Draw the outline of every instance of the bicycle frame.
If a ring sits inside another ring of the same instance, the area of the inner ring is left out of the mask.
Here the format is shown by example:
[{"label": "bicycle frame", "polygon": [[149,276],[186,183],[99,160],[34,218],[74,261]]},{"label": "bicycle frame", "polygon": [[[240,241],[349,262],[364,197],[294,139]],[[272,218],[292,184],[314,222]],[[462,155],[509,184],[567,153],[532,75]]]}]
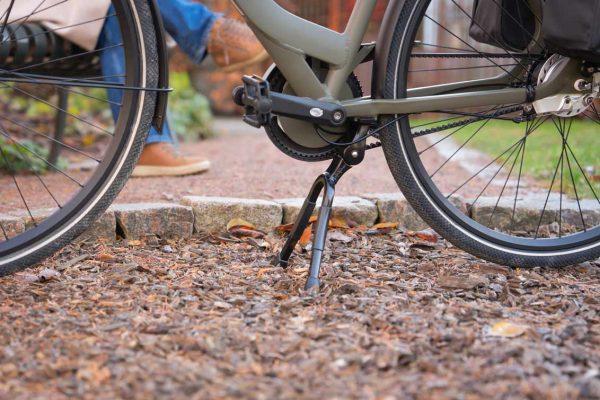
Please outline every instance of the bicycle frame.
[{"label": "bicycle frame", "polygon": [[[340,103],[349,117],[375,117],[387,115],[432,112],[442,108],[447,109],[523,103],[557,94],[563,86],[561,82],[551,81],[539,86],[533,95],[527,88],[497,88],[510,82],[510,74],[504,74],[494,78],[425,87],[409,90],[405,99],[392,99],[364,98],[338,102],[338,95],[348,76],[369,54],[363,50],[362,43],[377,0],[357,0],[344,32],[339,33],[294,15],[280,6],[273,0],[232,0],[246,20],[298,96]],[[305,61],[307,56],[326,62],[331,68],[323,84]],[[391,0],[387,11],[403,8],[404,0]],[[391,35],[383,25],[380,39]],[[375,65],[384,62],[376,56]],[[381,52],[380,58],[388,55]],[[386,45],[378,41],[377,46]]]}]

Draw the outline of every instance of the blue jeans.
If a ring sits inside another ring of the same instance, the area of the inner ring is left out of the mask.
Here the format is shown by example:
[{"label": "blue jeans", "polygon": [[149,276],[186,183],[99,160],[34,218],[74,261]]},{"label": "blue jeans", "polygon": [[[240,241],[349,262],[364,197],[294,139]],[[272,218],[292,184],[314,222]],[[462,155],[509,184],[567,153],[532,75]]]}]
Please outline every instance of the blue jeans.
[{"label": "blue jeans", "polygon": [[[166,31],[171,35],[182,50],[196,63],[201,63],[206,56],[206,47],[209,34],[212,27],[219,15],[212,12],[204,5],[187,0],[157,0],[164,23]],[[123,83],[125,71],[125,59],[120,28],[112,5],[97,44],[97,49],[102,49],[101,58],[102,73],[106,81],[114,83]],[[146,144],[162,142],[174,143],[176,139],[167,120],[161,133],[152,126]],[[122,96],[122,91],[117,89],[108,89],[108,97],[115,120],[118,118]]]}]

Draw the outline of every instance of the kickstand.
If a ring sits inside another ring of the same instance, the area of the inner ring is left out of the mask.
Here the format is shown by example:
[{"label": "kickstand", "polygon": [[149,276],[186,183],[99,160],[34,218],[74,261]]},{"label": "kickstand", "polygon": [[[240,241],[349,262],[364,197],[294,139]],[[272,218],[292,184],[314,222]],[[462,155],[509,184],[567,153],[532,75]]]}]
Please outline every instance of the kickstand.
[{"label": "kickstand", "polygon": [[275,264],[286,268],[294,249],[308,225],[321,193],[324,193],[314,233],[311,263],[308,279],[304,290],[318,292],[320,284],[319,277],[323,254],[326,242],[326,238],[334,200],[336,184],[345,173],[364,159],[364,145],[347,147],[343,154],[336,155],[327,170],[317,178],[304,203],[290,235],[278,257],[276,257]]}]

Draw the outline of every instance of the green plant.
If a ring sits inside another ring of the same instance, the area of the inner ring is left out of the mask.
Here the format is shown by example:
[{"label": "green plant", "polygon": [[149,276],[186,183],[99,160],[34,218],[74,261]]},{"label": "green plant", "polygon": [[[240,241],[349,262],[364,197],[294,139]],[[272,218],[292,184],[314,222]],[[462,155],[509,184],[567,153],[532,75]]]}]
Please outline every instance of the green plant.
[{"label": "green plant", "polygon": [[169,115],[171,127],[175,133],[185,141],[192,141],[215,136],[216,132],[213,129],[213,117],[208,99],[204,96],[195,91],[192,87],[187,73],[173,73],[171,76],[171,85],[174,90],[169,99]]},{"label": "green plant", "polygon": [[[45,161],[49,154],[49,150],[45,147],[32,141],[24,140],[18,142],[5,140],[4,138],[0,138],[0,171],[11,173],[30,172],[40,174],[47,172],[52,167]],[[55,166],[59,169],[64,170],[68,166],[68,162],[61,157]]]}]

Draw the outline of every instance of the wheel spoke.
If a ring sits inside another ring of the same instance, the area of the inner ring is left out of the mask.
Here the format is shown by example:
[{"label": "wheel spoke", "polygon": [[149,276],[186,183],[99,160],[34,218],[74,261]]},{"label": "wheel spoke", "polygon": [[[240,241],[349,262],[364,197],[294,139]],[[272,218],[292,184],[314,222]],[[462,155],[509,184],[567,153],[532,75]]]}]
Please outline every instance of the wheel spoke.
[{"label": "wheel spoke", "polygon": [[106,50],[122,47],[123,45],[122,43],[113,45],[107,46],[101,48],[92,50],[66,56],[35,64],[25,66],[4,71],[8,73],[13,73],[21,71],[48,65],[61,61],[72,59],[88,55],[98,54]]},{"label": "wheel spoke", "polygon": [[524,164],[524,160],[526,151],[527,143],[527,139],[530,133],[531,124],[527,121],[526,127],[525,138],[523,142],[521,154],[521,158],[518,177],[513,206],[511,217],[511,229],[515,230],[514,229],[514,224],[516,212],[516,208],[518,200],[519,191],[522,178]]},{"label": "wheel spoke", "polygon": [[2,25],[0,28],[0,39],[3,42],[4,35],[8,20],[15,2],[15,0],[10,0],[10,3],[6,10],[3,14],[3,18]]},{"label": "wheel spoke", "polygon": [[[502,197],[505,191],[513,171],[515,167],[523,148],[525,141],[523,141],[520,146],[519,150],[516,153],[515,157],[503,186],[501,191],[496,202],[490,217],[490,225],[497,210]],[[511,155],[508,159],[510,159]]]},{"label": "wheel spoke", "polygon": [[[29,168],[33,172],[37,179],[48,193],[52,199],[59,209],[63,207],[61,205],[54,195],[42,178],[36,170],[36,169],[32,167],[32,163],[30,158],[24,154],[19,145],[16,148],[19,153],[21,159],[33,168]],[[8,132],[2,123],[0,123],[0,132],[5,136],[9,136]]]},{"label": "wheel spoke", "polygon": [[17,121],[7,117],[3,115],[0,115],[0,119],[4,120],[20,127],[35,135],[43,137],[65,148],[84,156],[89,159],[96,161],[98,164],[102,161],[94,157],[87,153],[65,143],[57,140],[56,139],[36,130],[21,123]]},{"label": "wheel spoke", "polygon": [[[473,19],[471,15],[462,8],[455,0],[450,1],[458,8],[459,8],[462,13],[465,14],[470,21],[484,31],[487,36],[491,38],[494,38],[494,36],[489,34],[489,32],[477,22]],[[494,39],[496,43],[505,53],[515,60],[518,66],[519,64],[524,70],[528,70],[518,59],[511,55],[510,51],[503,45],[498,40]]]},{"label": "wheel spoke", "polygon": [[0,143],[0,153],[5,164],[11,176],[17,190],[18,194],[21,199],[27,210],[28,215],[30,216],[31,220],[36,227],[37,223],[33,215],[20,187],[14,170],[6,154],[4,149]]},{"label": "wheel spoke", "polygon": [[431,173],[430,178],[432,178],[452,160],[470,141],[490,122],[490,119],[487,119],[459,148],[432,174]]},{"label": "wheel spoke", "polygon": [[522,79],[516,76],[511,72],[498,64],[490,58],[485,56],[482,52],[479,51],[464,40],[442,25],[436,20],[429,16],[426,13],[424,17],[428,19],[448,33],[479,54],[484,58],[501,69],[512,77],[517,81],[522,83]]},{"label": "wheel spoke", "polygon": [[94,124],[94,123],[90,122],[83,118],[77,116],[71,113],[66,110],[40,98],[23,89],[16,87],[12,87],[4,83],[0,82],[0,86],[11,89],[15,90],[40,102],[47,105],[56,110],[66,114],[67,115],[96,129],[100,132],[112,137],[114,134],[107,130]]},{"label": "wheel spoke", "polygon": [[600,204],[600,200],[593,186],[588,178],[586,173],[584,169],[581,165],[570,145],[569,143],[566,143],[566,146],[576,164],[578,168],[582,174],[587,184],[595,198],[598,203]]},{"label": "wheel spoke", "polygon": [[67,178],[71,181],[78,185],[81,189],[84,185],[63,171],[57,166],[47,160],[46,159],[30,149],[29,147],[25,145],[21,142],[13,138],[5,132],[1,131],[0,130],[0,134],[10,140],[19,147],[25,150],[29,153],[43,162],[48,166],[54,170]]}]

